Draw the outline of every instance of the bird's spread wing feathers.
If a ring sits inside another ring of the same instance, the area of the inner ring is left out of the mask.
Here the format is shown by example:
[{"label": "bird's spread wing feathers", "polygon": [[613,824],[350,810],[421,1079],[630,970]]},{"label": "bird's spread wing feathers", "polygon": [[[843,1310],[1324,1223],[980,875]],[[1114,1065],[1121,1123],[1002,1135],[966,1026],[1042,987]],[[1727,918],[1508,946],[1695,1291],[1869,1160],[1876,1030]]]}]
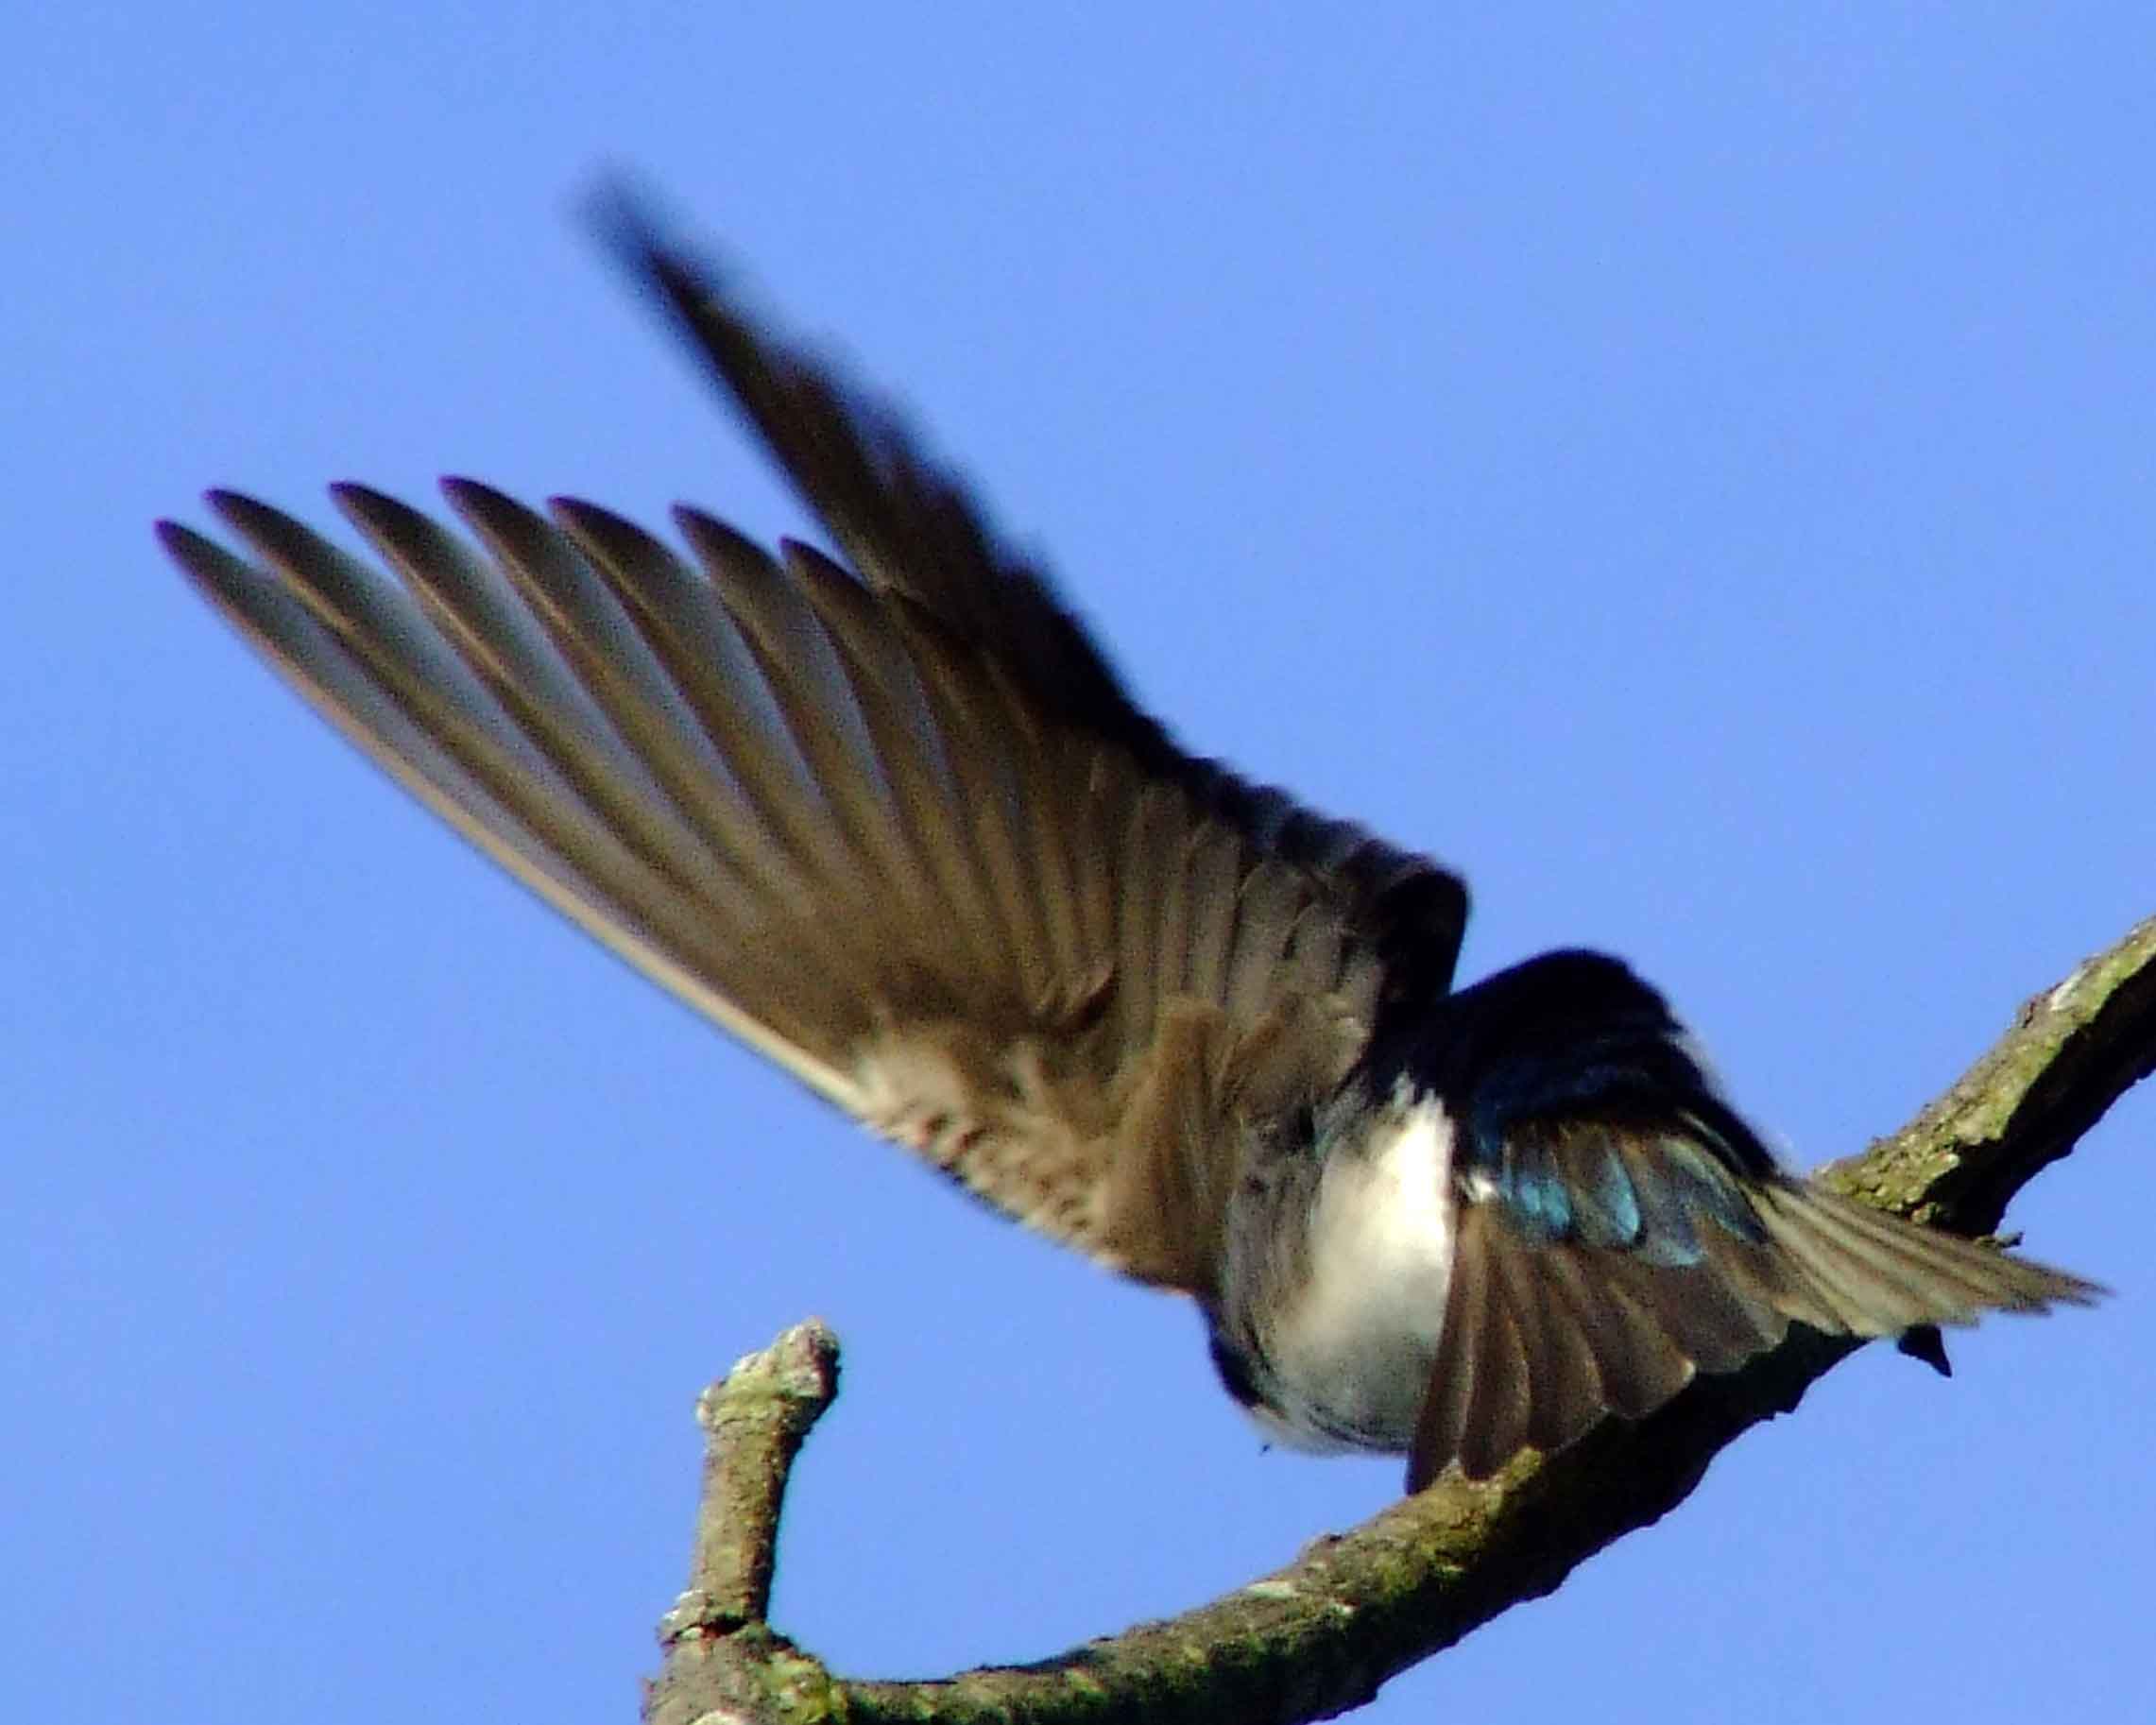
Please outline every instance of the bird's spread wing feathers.
[{"label": "bird's spread wing feathers", "polygon": [[611,948],[843,1109],[917,1152],[1006,1212],[1141,1279],[1204,1293],[1233,1136],[1220,1116],[1285,1036],[1303,1038],[1302,1065],[1344,1071],[1390,974],[1448,980],[1466,908],[1453,876],[1184,752],[1125,695],[1104,658],[1041,577],[1003,554],[959,490],[875,410],[761,331],[678,255],[633,235],[624,245],[823,521],[850,569],[799,544],[771,555],[709,516],[677,512],[688,558],[605,510],[560,501],[543,517],[482,486],[452,480],[444,492],[474,543],[388,497],[353,486],[334,494],[395,580],[271,508],[227,492],[211,499],[246,555],[167,522],[163,543],[212,600],[336,726],[464,834]]}]

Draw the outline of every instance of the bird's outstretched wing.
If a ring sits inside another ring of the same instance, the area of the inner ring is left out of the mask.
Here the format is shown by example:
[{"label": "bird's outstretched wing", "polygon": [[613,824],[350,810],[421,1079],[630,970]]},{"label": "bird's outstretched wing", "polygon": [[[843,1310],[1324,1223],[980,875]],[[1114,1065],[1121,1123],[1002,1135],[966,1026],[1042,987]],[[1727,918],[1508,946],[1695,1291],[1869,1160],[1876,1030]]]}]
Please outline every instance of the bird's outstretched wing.
[{"label": "bird's outstretched wing", "polygon": [[1183,751],[1125,693],[1106,660],[1040,575],[1004,553],[962,492],[878,409],[759,326],[683,254],[625,225],[619,241],[830,532],[846,566],[797,543],[770,554],[710,516],[677,510],[687,558],[606,510],[556,500],[544,517],[470,481],[443,487],[474,544],[389,497],[350,485],[333,494],[396,580],[272,508],[227,491],[210,498],[243,554],[167,521],[160,537],[205,594],[312,702],[389,772],[517,877],[635,965],[866,1124],[915,1151],[1001,1210],[1142,1281],[1206,1294],[1239,1117],[1348,1068],[1386,988],[1444,989],[1457,952],[1467,899],[1452,874]]}]

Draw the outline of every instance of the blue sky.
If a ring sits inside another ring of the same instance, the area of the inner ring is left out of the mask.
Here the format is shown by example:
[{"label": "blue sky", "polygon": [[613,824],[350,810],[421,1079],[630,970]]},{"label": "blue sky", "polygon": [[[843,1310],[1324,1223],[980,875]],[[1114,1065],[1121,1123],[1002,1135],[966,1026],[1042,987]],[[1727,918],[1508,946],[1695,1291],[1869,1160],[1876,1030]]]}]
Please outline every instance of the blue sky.
[{"label": "blue sky", "polygon": [[[15,669],[0,685],[0,871],[10,896],[0,1255],[0,1703],[26,1719],[81,1708],[165,1718],[627,1717],[686,1558],[700,1384],[791,1320],[820,1311],[847,1341],[846,1392],[797,1472],[778,1600],[779,1623],[846,1669],[895,1676],[1032,1656],[1212,1597],[1389,1501],[1395,1466],[1263,1454],[1206,1370],[1194,1317],[1004,1227],[817,1106],[528,901],[312,719],[181,589],[146,531],[216,482],[328,519],[320,485],[351,476],[423,500],[440,471],[592,497],[646,519],[689,497],[767,537],[804,523],[571,216],[600,167],[633,165],[782,311],[890,391],[1056,570],[1141,692],[1193,743],[1457,863],[1478,889],[1468,974],[1567,942],[1627,954],[1696,1022],[1749,1110],[1806,1165],[1900,1124],[2042,988],[2156,905],[2156,16],[2130,7],[1367,8],[1316,25],[1293,8],[418,7],[63,9],[21,43],[0,137],[10,267],[0,341]],[[1952,1384],[1877,1349],[1725,1457],[1683,1512],[1390,1690],[1369,1716],[1682,1721],[2133,1716],[2156,1704],[2146,1655],[2156,1310],[2146,1270],[2156,1100],[2136,1096],[2014,1209],[2034,1251],[2118,1289],[2105,1308],[1959,1338]]]}]

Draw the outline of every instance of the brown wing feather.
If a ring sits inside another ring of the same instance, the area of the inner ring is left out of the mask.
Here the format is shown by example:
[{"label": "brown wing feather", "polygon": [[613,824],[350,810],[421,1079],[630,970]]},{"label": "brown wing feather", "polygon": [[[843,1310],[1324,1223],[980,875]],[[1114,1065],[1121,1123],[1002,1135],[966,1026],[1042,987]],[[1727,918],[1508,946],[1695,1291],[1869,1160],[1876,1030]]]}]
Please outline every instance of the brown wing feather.
[{"label": "brown wing feather", "polygon": [[1395,953],[1448,978],[1466,904],[1451,875],[1183,752],[1124,694],[1103,656],[1038,574],[1003,554],[963,496],[872,408],[756,328],[676,254],[638,240],[631,262],[659,290],[853,567],[794,545],[775,558],[722,521],[680,513],[693,562],[603,509],[562,501],[548,519],[468,481],[444,489],[481,550],[388,497],[348,486],[334,499],[399,579],[391,582],[281,513],[230,493],[211,499],[246,557],[180,526],[160,527],[166,547],[216,606],[348,735],[476,844],[608,946],[841,1107],[917,1152],[1004,1211],[1140,1279],[1204,1293],[1237,1136],[1223,1111],[1250,1102],[1248,1044],[1309,1022],[1325,1046],[1265,1069],[1343,1071]]},{"label": "brown wing feather", "polygon": [[1679,1221],[1663,1207],[1664,1232],[1625,1238],[1584,1214],[1612,1157],[1642,1196],[1648,1217],[1685,1187],[1700,1192],[1703,1144],[1681,1118],[1661,1128],[1593,1120],[1525,1123],[1510,1153],[1574,1196],[1574,1225],[1560,1237],[1528,1223],[1487,1186],[1463,1187],[1446,1320],[1411,1455],[1411,1491],[1456,1462],[1468,1478],[1488,1477],[1525,1445],[1549,1453],[1575,1441],[1609,1413],[1640,1419],[1665,1404],[1698,1375],[1732,1372],[1780,1342],[1793,1322],[1831,1334],[1882,1337],[1921,1325],[1973,1323],[1984,1309],[2043,1311],[2055,1303],[2087,1303],[2101,1290],[2068,1273],[1887,1215],[1779,1172],[1743,1183],[1730,1173]]}]

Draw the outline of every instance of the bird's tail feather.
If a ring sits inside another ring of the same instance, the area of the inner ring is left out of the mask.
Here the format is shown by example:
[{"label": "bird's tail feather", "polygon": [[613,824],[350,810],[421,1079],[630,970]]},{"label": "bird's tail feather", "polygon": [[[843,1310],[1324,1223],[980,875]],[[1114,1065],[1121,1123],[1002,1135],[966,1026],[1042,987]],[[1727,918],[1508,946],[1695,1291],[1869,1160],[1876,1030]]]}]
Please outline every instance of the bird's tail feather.
[{"label": "bird's tail feather", "polygon": [[1776,1181],[1754,1196],[1771,1241],[1789,1270],[1785,1298],[1776,1302],[1788,1316],[1828,1333],[1872,1338],[1893,1335],[1922,1324],[1970,1324],[1988,1309],[2041,1313],[2056,1303],[2089,1305],[2105,1291],[2096,1284],[1983,1243],[1915,1224],[1808,1182]]}]

